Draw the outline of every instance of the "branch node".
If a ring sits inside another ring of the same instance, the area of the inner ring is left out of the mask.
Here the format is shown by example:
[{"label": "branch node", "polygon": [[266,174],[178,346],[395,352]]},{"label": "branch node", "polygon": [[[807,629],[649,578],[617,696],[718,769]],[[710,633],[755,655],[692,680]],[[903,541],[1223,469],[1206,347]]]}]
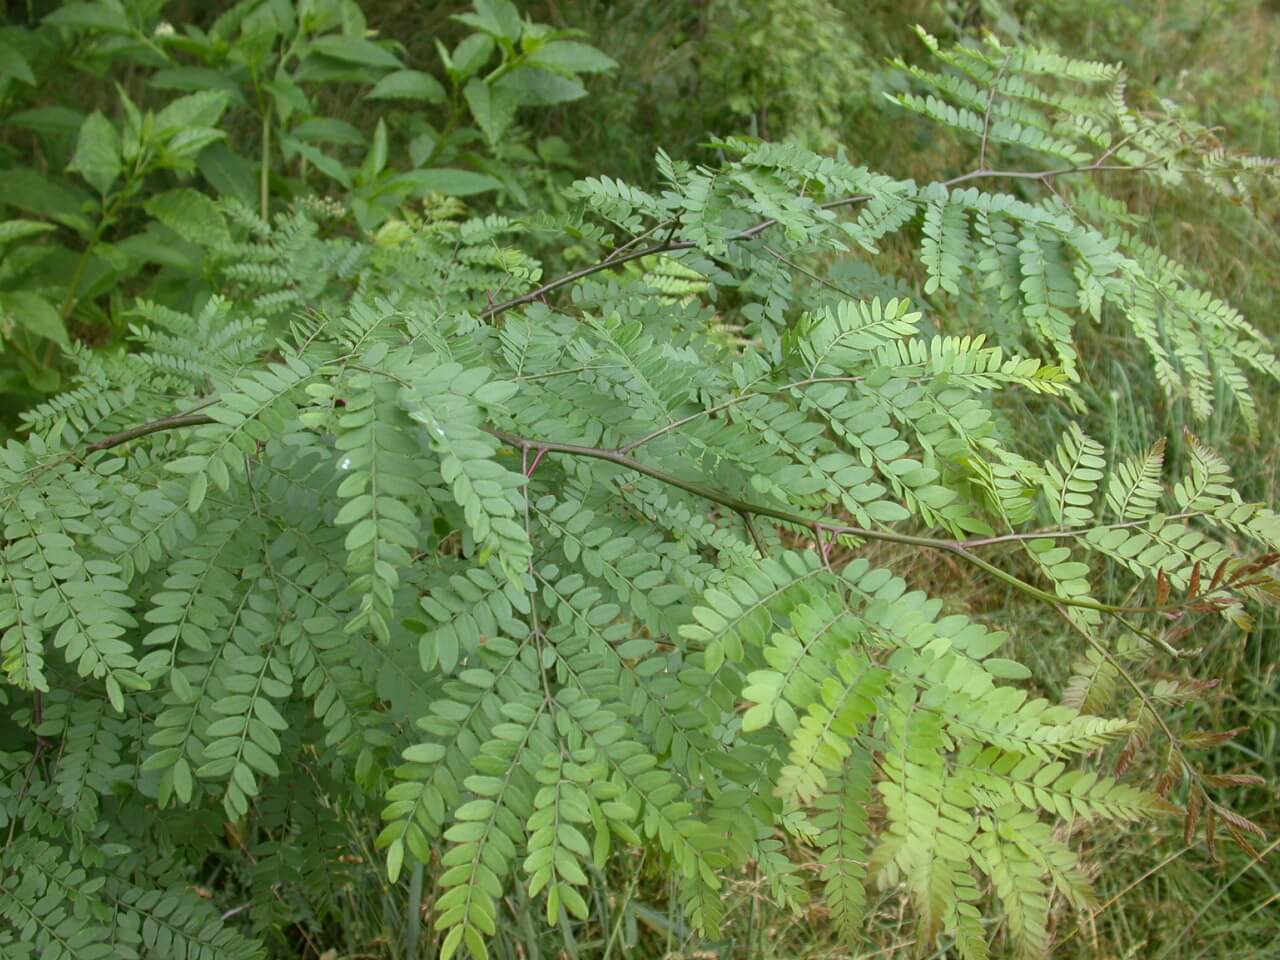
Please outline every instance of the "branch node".
[{"label": "branch node", "polygon": [[[546,447],[538,447],[532,463],[527,468],[525,472],[526,477],[531,477],[538,467],[547,451]],[[528,451],[528,445],[525,449],[526,456]]]},{"label": "branch node", "polygon": [[746,511],[738,511],[751,538],[761,558],[764,559],[767,555],[763,541],[755,525],[752,517],[750,513]]},{"label": "branch node", "polygon": [[834,541],[834,537],[824,537],[823,532],[831,529],[826,524],[820,521],[814,521],[812,527],[824,566],[831,572],[834,573],[830,558],[831,547]]}]

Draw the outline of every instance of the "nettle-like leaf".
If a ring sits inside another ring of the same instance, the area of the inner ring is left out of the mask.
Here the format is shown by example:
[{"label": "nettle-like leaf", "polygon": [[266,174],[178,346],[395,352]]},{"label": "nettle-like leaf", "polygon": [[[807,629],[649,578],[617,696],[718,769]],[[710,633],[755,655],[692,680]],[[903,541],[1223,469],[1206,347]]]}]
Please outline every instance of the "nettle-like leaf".
[{"label": "nettle-like leaf", "polygon": [[[1179,116],[1126,107],[1119,68],[991,42],[948,49],[925,36],[930,61],[907,67],[893,103],[972,140],[976,166],[906,182],[789,144],[719,139],[717,167],[656,158],[660,189],[586,176],[566,196],[563,216],[469,216],[461,201],[429,199],[368,239],[333,202],[303,201],[270,222],[241,206],[170,196],[153,211],[188,241],[212,244],[208,297],[193,304],[138,303],[126,351],[69,350],[70,390],[35,406],[0,452],[0,726],[0,823],[17,837],[0,859],[0,939],[51,956],[251,956],[279,930],[327,916],[352,863],[350,832],[375,829],[390,882],[429,895],[437,955],[486,957],[505,925],[540,915],[562,931],[600,922],[596,883],[641,849],[671,891],[671,929],[711,937],[728,915],[726,889],[749,863],[767,894],[794,911],[818,895],[846,938],[863,936],[869,884],[904,901],[926,953],[944,939],[964,958],[1051,953],[1059,904],[1087,910],[1094,900],[1078,848],[1103,848],[1119,824],[1178,811],[1222,821],[1243,838],[1251,827],[1204,792],[1237,782],[1191,777],[1183,749],[1216,735],[1175,736],[1152,783],[1140,759],[1166,709],[1203,690],[1205,680],[1167,677],[1188,628],[1213,611],[1247,627],[1251,605],[1275,600],[1280,519],[1236,490],[1229,461],[1196,439],[1124,438],[1122,452],[1097,442],[1096,350],[1082,349],[1084,327],[1132,333],[1182,420],[1204,420],[1224,398],[1256,423],[1251,382],[1280,376],[1270,342],[1184,268],[1134,236],[1126,207],[1080,180],[1101,169],[1169,186],[1271,174],[1201,150],[1204,131]],[[447,69],[486,134],[501,131],[521,76],[500,73],[488,94],[473,73],[499,47],[542,97],[612,65],[578,42],[526,23],[512,3],[484,2],[463,20],[481,33],[448,56]],[[254,908],[222,923],[192,891],[212,836]],[[1079,637],[1061,704],[1040,697],[1025,649]],[[101,117],[84,120],[72,167],[102,191],[113,188],[112,139]],[[352,33],[316,44],[317,57],[392,70],[393,55]],[[426,74],[386,75],[374,97],[436,98]],[[548,281],[533,249],[574,270]],[[182,109],[221,111],[208,96]],[[367,169],[386,160],[380,135]]]}]

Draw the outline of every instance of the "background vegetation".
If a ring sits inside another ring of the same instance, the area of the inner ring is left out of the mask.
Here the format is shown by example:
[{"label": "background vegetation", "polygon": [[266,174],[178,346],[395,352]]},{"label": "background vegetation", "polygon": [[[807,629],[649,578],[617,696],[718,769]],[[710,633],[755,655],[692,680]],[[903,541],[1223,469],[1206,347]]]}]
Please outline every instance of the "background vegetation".
[{"label": "background vegetation", "polygon": [[[264,217],[312,196],[331,196],[351,212],[333,228],[393,240],[409,201],[524,210],[530,218],[566,210],[565,189],[576,177],[607,175],[651,187],[657,149],[679,158],[715,159],[714,137],[736,134],[797,141],[904,178],[961,166],[967,149],[940,128],[882,110],[883,95],[904,89],[888,57],[916,58],[913,23],[948,41],[992,33],[1128,66],[1137,97],[1175,99],[1234,146],[1263,155],[1280,155],[1280,7],[1262,0],[1102,0],[842,2],[829,0],[550,0],[522,5],[523,15],[563,42],[554,56],[492,43],[469,4],[392,1],[207,3],[155,0],[55,3],[8,3],[0,33],[0,431],[23,434],[19,412],[67,387],[72,358],[86,351],[117,354],[143,300],[185,308],[207,296],[230,239],[212,198],[234,198]],[[1160,824],[1142,824],[1092,854],[1105,868],[1095,879],[1102,906],[1087,925],[1060,928],[1054,957],[1280,957],[1280,870],[1232,844],[1213,850]],[[819,903],[799,917],[776,909],[753,871],[729,879],[725,938],[705,943],[684,928],[661,874],[641,861],[591,883],[609,921],[594,940],[534,923],[500,931],[494,950],[509,957],[907,957],[913,948],[912,923],[890,896],[868,909],[870,946],[857,951],[841,942]],[[377,822],[349,823],[350,860],[328,903],[247,879],[264,851],[228,829],[199,874],[199,889],[234,926],[255,909],[250,887],[280,899],[279,955],[339,957],[404,956],[406,889],[388,884],[375,843]],[[1203,636],[1199,675],[1219,681],[1203,696],[1171,708],[1171,722],[1242,733],[1206,751],[1201,763],[1220,774],[1256,774],[1266,781],[1235,794],[1235,809],[1280,837],[1279,629],[1269,609],[1252,633]],[[1264,195],[1249,214],[1192,192],[1172,203],[1135,179],[1124,196],[1138,233],[1199,272],[1205,284],[1274,337],[1280,290],[1280,204]],[[1167,406],[1138,343],[1114,333],[1088,331],[1079,350],[1093,419],[1085,428],[1114,453],[1137,454],[1156,436],[1191,424],[1182,406]],[[1280,390],[1267,381],[1257,387],[1258,437],[1226,411],[1196,430],[1208,445],[1230,456],[1246,498],[1276,502],[1280,464]],[[993,625],[1034,615],[942,559],[914,556],[915,579]],[[1081,649],[1069,632],[1049,638],[1043,620],[1017,655],[1052,699],[1063,693]],[[906,246],[883,274],[903,278],[915,296],[927,278]],[[545,250],[549,275],[579,266],[592,254],[586,244]],[[1006,410],[1029,437],[1042,432],[1047,450],[1059,431],[1037,410]],[[941,326],[962,328],[964,302],[925,298]],[[874,279],[851,265],[809,267],[854,288]],[[306,310],[307,290],[263,293],[273,310]],[[351,39],[360,20],[379,44]],[[1190,455],[1174,440],[1168,456],[1177,465]],[[726,336],[734,336],[735,317],[721,316]]]}]

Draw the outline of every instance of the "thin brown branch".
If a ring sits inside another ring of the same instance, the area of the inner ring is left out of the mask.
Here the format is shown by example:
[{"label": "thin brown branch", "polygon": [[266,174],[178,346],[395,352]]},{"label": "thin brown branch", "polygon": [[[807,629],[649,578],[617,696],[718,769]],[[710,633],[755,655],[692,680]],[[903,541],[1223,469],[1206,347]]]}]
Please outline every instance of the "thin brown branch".
[{"label": "thin brown branch", "polygon": [[[694,249],[698,245],[692,240],[673,240],[674,229],[663,241],[646,247],[622,253],[628,244],[599,261],[558,277],[509,300],[491,304],[478,314],[481,319],[488,319],[529,303],[537,301],[554,291],[599,272],[605,271],[635,260],[658,254]],[[1102,171],[1135,171],[1143,168],[1121,165],[1109,165],[1102,163],[1105,156],[1094,163],[1039,172],[978,169],[941,182],[942,187],[950,187],[976,179],[1031,179],[1047,184],[1049,179],[1072,174]],[[768,218],[733,235],[730,239],[736,241],[754,239],[778,223],[774,218]],[[857,194],[819,204],[819,209],[834,210],[857,205],[872,199],[870,194]]]},{"label": "thin brown branch", "polygon": [[[1039,588],[973,554],[971,547],[1066,534],[1062,532],[1015,534],[975,541],[949,540],[860,527],[813,518],[734,497],[716,489],[653,467],[628,455],[627,451],[654,437],[646,437],[623,448],[609,449],[528,438],[486,427],[487,432],[524,452],[535,451],[535,464],[548,454],[555,453],[601,460],[632,470],[726,507],[742,516],[763,516],[814,532],[823,547],[823,531],[831,538],[845,536],[944,551],[976,566],[1024,593],[1046,602],[1090,609],[1113,614],[1166,613],[1183,608],[1181,604],[1163,604],[1147,607],[1116,606],[1087,600],[1062,598]],[[89,451],[105,450],[139,438],[170,430],[217,422],[206,414],[182,414],[159,419],[107,437],[88,446]],[[659,432],[670,432],[682,423],[677,421]],[[760,542],[749,525],[758,548]]]},{"label": "thin brown branch", "polygon": [[87,445],[86,452],[94,452],[112,448],[136,439],[164,431],[208,424],[216,422],[212,417],[204,414],[181,414],[159,419],[121,432]]},{"label": "thin brown branch", "polygon": [[602,262],[606,264],[624,255],[630,250],[646,239],[665,228],[669,230],[668,240],[676,225],[673,221],[663,221],[638,234],[620,246],[614,249]]},{"label": "thin brown branch", "polygon": [[995,76],[989,89],[985,112],[983,120],[983,127],[978,164],[979,168],[985,168],[987,151],[991,127],[991,116],[999,84],[1005,72],[1012,57],[1012,52],[1004,60]]},{"label": "thin brown branch", "polygon": [[1083,627],[1070,617],[1059,599],[1055,606],[1055,610],[1072,631],[1079,635],[1102,657],[1113,667],[1142,703],[1166,737],[1172,750],[1176,753],[1184,769],[1199,782],[1199,776],[1182,751],[1180,742],[1164,718],[1156,709],[1150,698],[1120,661],[1106,646],[1096,639]]},{"label": "thin brown branch", "polygon": [[749,393],[736,396],[714,406],[694,413],[672,422],[637,439],[624,444],[617,448],[620,453],[628,454],[644,444],[674,431],[703,416],[710,416],[754,397],[763,395],[759,393]]},{"label": "thin brown branch", "polygon": [[[1019,542],[1041,539],[1063,539],[1083,536],[1095,529],[1109,530],[1148,526],[1151,520],[1137,520],[1073,530],[1046,530],[1021,533],[1012,533],[984,538],[978,538],[959,541],[960,545],[966,548],[986,546],[1004,543]],[[1187,519],[1208,515],[1203,511],[1188,511],[1165,516],[1167,520]]]},{"label": "thin brown branch", "polygon": [[785,265],[820,285],[825,287],[850,299],[858,299],[858,295],[846,289],[815,272],[808,269],[785,256],[771,247],[766,245],[764,249],[766,253]]},{"label": "thin brown branch", "polygon": [[564,275],[507,301],[490,305],[478,315],[482,319],[488,319],[520,306],[537,301],[548,293],[597,273],[629,262],[656,254],[679,249],[688,249],[694,246],[693,242],[683,241],[675,244],[664,241],[623,255],[609,258]]},{"label": "thin brown branch", "polygon": [[1087,600],[1061,597],[1039,588],[977,556],[966,547],[964,542],[860,527],[803,515],[742,499],[695,481],[688,480],[638,460],[619,450],[529,438],[486,427],[489,433],[505,443],[523,451],[539,450],[549,454],[561,454],[610,462],[725,507],[741,515],[764,516],[814,533],[825,559],[834,537],[845,536],[943,551],[951,554],[984,571],[1023,593],[1047,603],[1091,609],[1110,614],[1120,613],[1133,614],[1168,613],[1182,608],[1183,604],[1175,603],[1141,607],[1119,606]]},{"label": "thin brown branch", "polygon": [[[503,302],[490,305],[478,315],[482,319],[487,319],[515,308],[538,300],[550,292],[594,274],[639,259],[658,254],[694,249],[697,243],[688,240],[674,241],[670,235],[664,241],[619,256],[617,250],[602,260],[552,280],[519,296]],[[753,239],[778,223],[770,217],[734,235],[731,239],[739,241]],[[861,203],[871,199],[870,195],[863,194],[837,199],[820,205],[821,209],[833,210]]]},{"label": "thin brown branch", "polygon": [[639,447],[674,431],[703,416],[710,416],[753,398],[819,383],[852,383],[865,379],[860,376],[833,376],[831,377],[812,377],[782,385],[771,391],[760,391],[740,394],[713,406],[693,413],[657,429],[639,438],[618,446],[617,451],[624,454],[629,454]]},{"label": "thin brown branch", "polygon": [[767,552],[763,541],[755,525],[751,513],[741,513],[740,515],[749,534],[762,560],[767,558]]}]

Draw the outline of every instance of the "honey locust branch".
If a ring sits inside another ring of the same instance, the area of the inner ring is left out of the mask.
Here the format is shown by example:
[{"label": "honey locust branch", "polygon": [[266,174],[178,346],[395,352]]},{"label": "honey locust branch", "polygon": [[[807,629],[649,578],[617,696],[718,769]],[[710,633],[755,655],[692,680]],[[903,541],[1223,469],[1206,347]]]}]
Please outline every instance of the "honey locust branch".
[{"label": "honey locust branch", "polygon": [[818,542],[823,543],[824,534],[832,537],[846,536],[942,551],[953,555],[999,579],[1018,591],[1047,603],[1068,605],[1113,614],[1171,613],[1183,607],[1179,603],[1142,607],[1118,606],[1088,600],[1063,598],[1043,590],[1001,569],[973,553],[966,541],[942,539],[860,527],[832,521],[826,518],[814,518],[735,497],[696,481],[688,480],[635,459],[620,449],[593,447],[525,437],[489,428],[491,434],[503,442],[524,451],[536,451],[543,455],[559,454],[606,461],[649,477],[725,507],[744,517],[761,516],[812,532]]},{"label": "honey locust branch", "polygon": [[[533,452],[537,464],[550,453],[606,461],[649,477],[725,507],[742,517],[757,547],[763,554],[762,543],[751,521],[752,517],[765,517],[811,532],[819,544],[831,542],[827,538],[844,536],[916,547],[948,553],[980,569],[1022,593],[1046,603],[1090,609],[1109,614],[1172,614],[1184,608],[1183,602],[1141,607],[1111,605],[1088,600],[1061,597],[1043,590],[1000,568],[972,552],[972,548],[1020,540],[1060,536],[1056,531],[1045,531],[968,541],[943,539],[849,525],[824,517],[812,517],[741,499],[696,481],[689,480],[652,466],[628,454],[638,443],[618,448],[603,448],[525,437],[492,428],[484,428],[494,437],[526,454]],[[86,452],[104,451],[160,432],[214,423],[215,419],[205,414],[194,413],[166,417],[109,436],[86,446]]]},{"label": "honey locust branch", "polygon": [[[587,277],[650,256],[693,249],[697,246],[695,240],[673,240],[674,224],[672,231],[662,242],[624,252],[635,240],[612,252],[601,260],[558,277],[509,300],[492,304],[478,314],[480,319],[489,319],[521,306],[541,300],[548,294]],[[1106,153],[1090,164],[1066,167],[1043,171],[994,170],[983,167],[941,182],[941,186],[948,188],[977,179],[1019,179],[1034,180],[1046,184],[1053,179],[1065,175],[1103,171],[1118,172],[1138,172],[1144,167],[1105,163],[1111,153]],[[857,194],[820,203],[818,209],[830,211],[858,205],[874,198],[869,194]],[[777,219],[767,218],[731,236],[730,241],[753,240],[778,223]],[[644,237],[653,231],[647,231],[635,239]]]}]

